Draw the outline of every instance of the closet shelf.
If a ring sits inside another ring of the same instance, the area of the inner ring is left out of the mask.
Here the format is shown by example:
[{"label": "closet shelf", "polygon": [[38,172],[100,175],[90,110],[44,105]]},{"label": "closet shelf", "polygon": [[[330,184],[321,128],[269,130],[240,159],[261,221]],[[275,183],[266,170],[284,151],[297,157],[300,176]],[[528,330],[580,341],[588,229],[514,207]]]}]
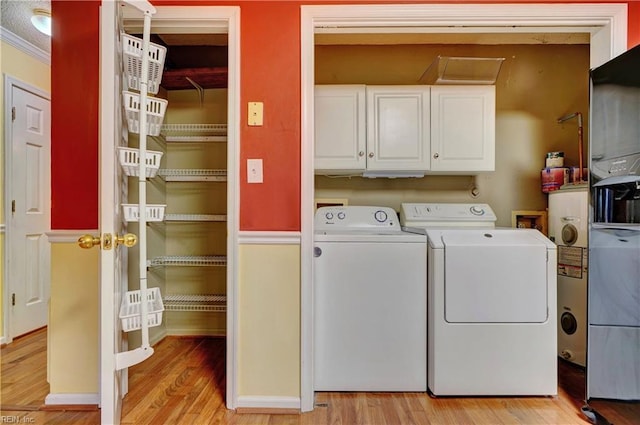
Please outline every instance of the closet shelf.
[{"label": "closet shelf", "polygon": [[165,214],[165,221],[168,222],[227,222],[227,214]]},{"label": "closet shelf", "polygon": [[201,169],[161,169],[156,173],[167,182],[204,182],[208,181],[219,182],[226,182],[227,178],[227,170]]},{"label": "closet shelf", "polygon": [[147,267],[170,266],[226,266],[226,256],[160,256],[147,261]]},{"label": "closet shelf", "polygon": [[214,312],[226,312],[226,295],[191,295],[173,294],[164,296],[164,302],[165,310],[172,311],[191,311]]},{"label": "closet shelf", "polygon": [[161,129],[159,137],[166,143],[188,143],[211,142],[227,142],[227,124],[164,124]]}]

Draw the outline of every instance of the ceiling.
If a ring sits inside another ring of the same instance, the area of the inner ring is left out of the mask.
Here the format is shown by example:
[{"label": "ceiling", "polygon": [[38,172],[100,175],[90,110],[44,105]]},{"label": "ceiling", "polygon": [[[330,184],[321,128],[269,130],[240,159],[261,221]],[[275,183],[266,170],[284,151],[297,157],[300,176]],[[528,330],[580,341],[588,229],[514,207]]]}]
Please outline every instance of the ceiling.
[{"label": "ceiling", "polygon": [[49,37],[41,33],[33,27],[30,21],[31,16],[34,9],[43,9],[51,11],[51,6],[50,1],[30,0],[0,0],[0,26],[5,29],[49,54],[51,50],[51,43]]}]

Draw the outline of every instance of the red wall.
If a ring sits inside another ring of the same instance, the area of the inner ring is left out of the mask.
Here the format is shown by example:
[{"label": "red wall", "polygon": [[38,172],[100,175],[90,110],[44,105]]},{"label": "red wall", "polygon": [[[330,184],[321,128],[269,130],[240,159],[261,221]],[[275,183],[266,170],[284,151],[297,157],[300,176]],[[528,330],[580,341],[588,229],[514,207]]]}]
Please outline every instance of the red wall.
[{"label": "red wall", "polygon": [[[300,229],[300,155],[301,151],[300,66],[300,6],[294,2],[255,2],[250,7],[243,5],[241,12],[241,142],[241,163],[240,168],[241,194],[240,229],[245,230],[285,230],[296,231]],[[247,158],[263,158],[264,184],[246,184],[246,162]],[[247,126],[247,103],[252,101],[264,102],[264,127]]]},{"label": "red wall", "polygon": [[[152,0],[154,5],[241,5],[241,111],[240,230],[300,230],[300,225],[300,62],[300,4],[339,3],[335,1],[246,1],[202,0],[198,1]],[[98,91],[99,2],[90,0],[76,1],[52,1],[53,31],[52,48],[52,229],[98,229],[99,184],[98,123]],[[629,1],[628,46],[640,45],[640,3]],[[246,161],[250,158],[263,158],[264,184],[246,184]],[[246,104],[251,101],[264,102],[264,126],[248,127]],[[388,3],[388,1],[369,1],[373,3]],[[403,1],[410,4],[418,1]],[[357,0],[351,3],[365,3]]]},{"label": "red wall", "polygon": [[98,190],[99,162],[98,136],[99,58],[98,54],[99,38],[99,2],[85,1],[52,1],[53,31],[51,46],[52,149],[51,154],[52,198],[51,229],[98,229]]}]

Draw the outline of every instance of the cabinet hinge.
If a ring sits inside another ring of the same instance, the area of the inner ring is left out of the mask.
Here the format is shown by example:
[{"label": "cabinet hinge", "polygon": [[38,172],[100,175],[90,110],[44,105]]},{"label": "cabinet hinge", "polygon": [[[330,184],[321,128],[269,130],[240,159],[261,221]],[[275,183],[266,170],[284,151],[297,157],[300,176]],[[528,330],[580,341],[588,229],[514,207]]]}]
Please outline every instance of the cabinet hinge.
[{"label": "cabinet hinge", "polygon": [[15,121],[16,117],[16,111],[15,107],[12,107],[11,113],[12,121]]},{"label": "cabinet hinge", "polygon": [[11,301],[11,305],[14,306],[15,306],[15,293],[12,293]]}]

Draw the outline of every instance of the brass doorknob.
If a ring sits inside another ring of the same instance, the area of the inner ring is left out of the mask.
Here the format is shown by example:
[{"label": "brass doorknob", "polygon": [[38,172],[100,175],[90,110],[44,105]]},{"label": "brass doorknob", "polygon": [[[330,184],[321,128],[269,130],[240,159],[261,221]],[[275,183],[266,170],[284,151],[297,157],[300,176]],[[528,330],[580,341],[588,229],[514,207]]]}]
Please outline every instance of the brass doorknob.
[{"label": "brass doorknob", "polygon": [[89,249],[95,246],[99,246],[101,242],[101,238],[92,236],[92,235],[87,234],[82,236],[78,239],[78,244],[81,248],[85,249]]},{"label": "brass doorknob", "polygon": [[134,234],[128,233],[122,236],[116,236],[115,238],[115,242],[116,246],[118,246],[122,244],[126,246],[127,247],[133,247],[137,242],[137,236]]},{"label": "brass doorknob", "polygon": [[78,244],[81,248],[88,249],[92,248],[94,246],[100,246],[102,242],[102,249],[107,250],[111,250],[114,243],[116,247],[120,245],[123,245],[127,247],[133,247],[137,242],[137,236],[130,233],[120,236],[113,236],[109,233],[105,233],[102,237],[95,237],[91,235],[83,235],[78,240]]}]

